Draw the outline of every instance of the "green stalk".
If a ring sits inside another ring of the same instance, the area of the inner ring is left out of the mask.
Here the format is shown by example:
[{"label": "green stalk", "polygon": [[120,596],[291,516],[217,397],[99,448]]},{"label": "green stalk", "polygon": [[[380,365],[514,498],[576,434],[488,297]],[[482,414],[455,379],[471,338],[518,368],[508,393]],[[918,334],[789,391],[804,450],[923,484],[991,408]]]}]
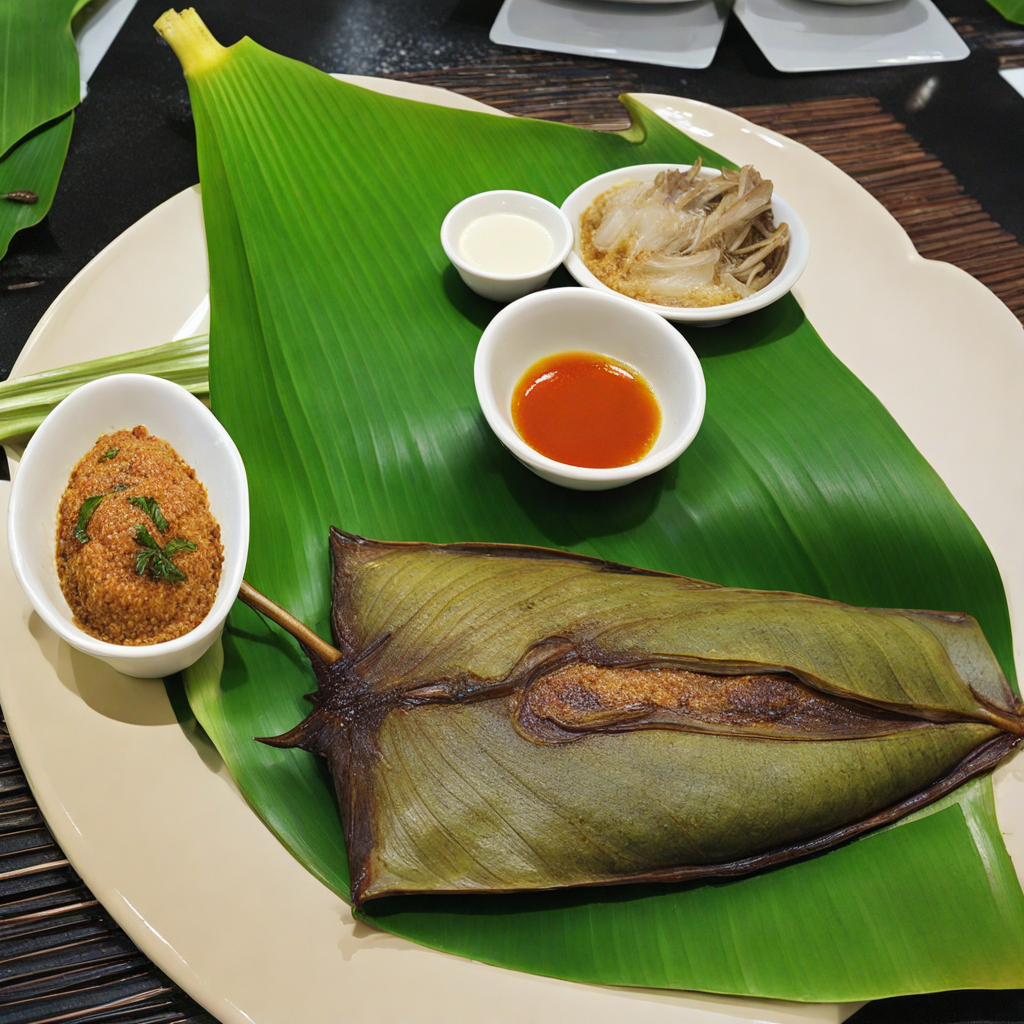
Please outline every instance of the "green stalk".
[{"label": "green stalk", "polygon": [[208,354],[209,350],[208,336],[203,335],[124,354],[101,358],[0,382],[0,444],[24,443],[56,405],[80,386],[93,380],[119,373],[135,372],[158,376],[178,384],[193,394],[204,396],[209,394]]}]

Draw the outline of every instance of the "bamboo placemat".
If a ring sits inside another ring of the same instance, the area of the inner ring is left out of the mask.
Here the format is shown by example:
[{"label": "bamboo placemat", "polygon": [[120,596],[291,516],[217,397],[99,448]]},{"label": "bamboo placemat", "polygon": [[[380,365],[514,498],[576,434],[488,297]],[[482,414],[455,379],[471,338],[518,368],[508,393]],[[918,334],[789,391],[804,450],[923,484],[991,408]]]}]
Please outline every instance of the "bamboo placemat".
[{"label": "bamboo placemat", "polygon": [[979,25],[973,19],[960,16],[951,16],[949,20],[972,49],[983,50],[995,56],[1000,70],[1024,67],[1024,27],[1012,24],[1002,19],[985,17]]},{"label": "bamboo placemat", "polygon": [[874,195],[903,226],[922,256],[955,264],[987,286],[1024,322],[1024,249],[1011,234],[1003,230],[962,187],[940,161],[922,148],[911,136],[906,127],[882,109],[878,101],[868,96],[804,102],[800,104],[737,108],[735,112],[755,122],[797,140],[833,162]]},{"label": "bamboo placemat", "polygon": [[[7,1024],[215,1024],[214,1020],[146,960],[82,884],[48,832],[21,771],[5,728],[0,722],[0,1020]],[[965,193],[951,173],[913,141],[907,130],[870,96],[738,109],[743,116],[801,141],[839,165],[879,199],[902,224],[924,256],[956,263],[988,286],[1024,320],[1024,250]],[[400,76],[407,80],[450,88],[510,112],[610,130],[628,126],[616,95],[636,88],[635,75],[604,63],[524,54],[462,68]]]}]

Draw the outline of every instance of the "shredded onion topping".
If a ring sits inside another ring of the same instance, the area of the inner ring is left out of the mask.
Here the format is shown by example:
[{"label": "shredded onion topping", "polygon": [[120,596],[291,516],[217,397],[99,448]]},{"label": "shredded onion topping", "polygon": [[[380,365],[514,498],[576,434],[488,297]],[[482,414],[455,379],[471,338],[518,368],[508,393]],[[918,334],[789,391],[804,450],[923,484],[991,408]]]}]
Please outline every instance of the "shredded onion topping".
[{"label": "shredded onion topping", "polygon": [[687,170],[672,169],[659,173],[653,183],[629,182],[605,192],[587,209],[581,220],[581,247],[585,265],[604,284],[630,297],[662,305],[700,307],[726,304],[754,294],[776,277],[787,259],[790,237],[787,224],[774,224],[771,207],[772,184],[748,164],[737,171],[725,169],[719,178],[700,178],[701,160]]}]

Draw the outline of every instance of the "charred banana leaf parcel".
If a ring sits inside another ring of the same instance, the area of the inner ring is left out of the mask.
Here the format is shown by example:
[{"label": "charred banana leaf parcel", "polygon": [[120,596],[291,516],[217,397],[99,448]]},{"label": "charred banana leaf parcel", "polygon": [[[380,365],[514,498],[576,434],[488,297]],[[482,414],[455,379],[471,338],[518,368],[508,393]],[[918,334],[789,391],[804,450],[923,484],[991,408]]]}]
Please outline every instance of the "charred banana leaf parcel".
[{"label": "charred banana leaf parcel", "polygon": [[313,656],[320,684],[311,716],[274,745],[302,747],[329,759],[344,822],[354,902],[393,893],[514,890],[633,881],[673,881],[708,875],[738,875],[823,848],[908,813],[990,767],[1017,744],[1024,727],[1019,705],[975,621],[962,615],[863,609],[800,595],[726,588],[553,551],[515,546],[383,544],[334,531],[334,632],[343,657],[329,665]]}]

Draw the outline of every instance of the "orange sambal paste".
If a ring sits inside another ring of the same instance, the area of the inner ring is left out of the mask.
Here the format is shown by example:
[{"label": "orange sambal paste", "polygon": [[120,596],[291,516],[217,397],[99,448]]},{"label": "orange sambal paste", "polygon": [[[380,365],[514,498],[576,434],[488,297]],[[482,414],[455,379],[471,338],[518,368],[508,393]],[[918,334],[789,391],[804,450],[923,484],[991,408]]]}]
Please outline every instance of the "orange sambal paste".
[{"label": "orange sambal paste", "polygon": [[651,450],[659,434],[662,421],[661,407],[650,385],[635,369],[610,357],[582,351],[568,351],[540,359],[525,372],[514,389],[511,408],[514,425],[525,442],[542,455],[565,464],[593,468],[621,467],[637,462]]}]

